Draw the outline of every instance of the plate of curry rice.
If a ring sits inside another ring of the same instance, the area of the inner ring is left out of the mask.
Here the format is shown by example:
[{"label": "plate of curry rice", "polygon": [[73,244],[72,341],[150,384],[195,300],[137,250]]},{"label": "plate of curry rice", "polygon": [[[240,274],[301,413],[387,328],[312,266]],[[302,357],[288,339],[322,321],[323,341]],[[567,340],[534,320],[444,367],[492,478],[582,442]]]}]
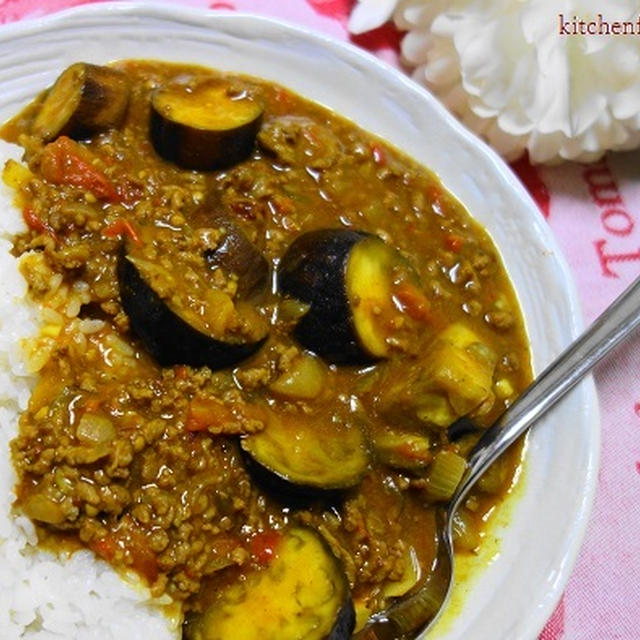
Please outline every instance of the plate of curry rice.
[{"label": "plate of curry rice", "polygon": [[[577,295],[566,264],[537,207],[504,163],[410,79],[361,50],[289,24],[260,17],[120,2],[89,6],[2,28],[0,36],[2,186],[0,332],[0,624],[4,638],[84,640],[90,638],[349,640],[376,614],[412,595],[429,577],[437,548],[435,517],[465,472],[466,457],[480,435],[582,328]],[[489,640],[535,639],[558,601],[581,543],[594,494],[599,450],[598,409],[593,383],[587,380],[488,472],[461,507],[455,522],[457,569],[453,599],[429,638]]]}]

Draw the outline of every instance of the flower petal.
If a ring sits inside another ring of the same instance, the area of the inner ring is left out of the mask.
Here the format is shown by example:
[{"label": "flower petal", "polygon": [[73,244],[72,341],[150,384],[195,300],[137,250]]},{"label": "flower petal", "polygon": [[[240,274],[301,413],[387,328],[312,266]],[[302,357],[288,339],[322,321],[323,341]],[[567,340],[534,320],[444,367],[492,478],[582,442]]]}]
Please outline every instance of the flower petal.
[{"label": "flower petal", "polygon": [[390,19],[397,4],[397,0],[359,0],[352,12],[349,19],[348,28],[351,33],[360,34],[374,29],[382,25]]},{"label": "flower petal", "polygon": [[609,149],[627,149],[640,143],[640,36],[568,35],[562,32],[563,19],[572,29],[580,30],[579,21],[601,25],[618,21],[636,22],[639,9],[638,0],[521,0],[360,0],[351,18],[359,29],[387,20],[392,11],[396,26],[409,32],[402,42],[402,53],[407,63],[416,68],[412,77],[426,86],[470,128],[482,136],[506,157],[513,158],[527,148],[532,162],[557,162],[563,159],[593,160]]}]

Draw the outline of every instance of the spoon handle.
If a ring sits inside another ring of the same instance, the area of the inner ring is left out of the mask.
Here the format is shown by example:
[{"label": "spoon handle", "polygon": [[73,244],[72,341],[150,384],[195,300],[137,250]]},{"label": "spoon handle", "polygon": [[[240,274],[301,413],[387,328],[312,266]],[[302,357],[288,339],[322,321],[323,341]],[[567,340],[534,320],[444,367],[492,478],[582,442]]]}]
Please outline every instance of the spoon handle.
[{"label": "spoon handle", "polygon": [[539,375],[533,383],[482,437],[474,448],[469,459],[468,471],[451,502],[451,512],[455,510],[470,488],[492,463],[540,417],[570,390],[608,353],[635,329],[640,325],[640,278],[638,278],[582,335]]}]

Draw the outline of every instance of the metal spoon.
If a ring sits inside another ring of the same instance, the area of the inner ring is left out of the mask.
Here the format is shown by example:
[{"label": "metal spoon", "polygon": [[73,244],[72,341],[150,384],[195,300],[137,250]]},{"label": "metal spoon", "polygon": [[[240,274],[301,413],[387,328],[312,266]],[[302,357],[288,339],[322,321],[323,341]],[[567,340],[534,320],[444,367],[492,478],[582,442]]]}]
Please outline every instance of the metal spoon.
[{"label": "metal spoon", "polygon": [[442,610],[450,595],[453,579],[453,557],[452,528],[453,516],[469,491],[492,463],[546,412],[584,377],[598,362],[640,325],[640,277],[596,320],[597,321],[546,368],[534,382],[481,438],[470,454],[466,473],[449,503],[438,514],[438,553],[429,577],[418,591],[371,618],[368,624],[354,637],[360,640],[410,640],[430,629]]}]

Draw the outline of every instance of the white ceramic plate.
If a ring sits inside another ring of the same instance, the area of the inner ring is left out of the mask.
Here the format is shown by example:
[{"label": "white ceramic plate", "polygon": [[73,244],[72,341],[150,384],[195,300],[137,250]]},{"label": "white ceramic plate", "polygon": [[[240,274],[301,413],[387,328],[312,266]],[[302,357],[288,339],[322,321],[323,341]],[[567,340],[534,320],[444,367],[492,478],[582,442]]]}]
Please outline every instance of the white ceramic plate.
[{"label": "white ceramic plate", "polygon": [[[284,85],[339,112],[371,132],[378,134],[432,169],[492,235],[501,252],[521,302],[531,342],[535,369],[538,373],[582,328],[576,293],[568,269],[547,226],[531,199],[499,158],[463,128],[426,92],[407,78],[364,52],[308,31],[271,20],[246,15],[214,13],[155,4],[94,4],[37,20],[3,27],[0,31],[0,121],[9,117],[52,81],[64,67],[78,60],[99,63],[122,58],[147,58],[196,63],[261,76]],[[499,533],[502,539],[498,554],[476,580],[458,591],[467,591],[461,608],[438,638],[481,640],[528,640],[536,637],[555,606],[568,577],[584,533],[596,482],[600,427],[593,383],[587,380],[535,430],[530,439],[523,492],[511,510],[508,527]]]}]

